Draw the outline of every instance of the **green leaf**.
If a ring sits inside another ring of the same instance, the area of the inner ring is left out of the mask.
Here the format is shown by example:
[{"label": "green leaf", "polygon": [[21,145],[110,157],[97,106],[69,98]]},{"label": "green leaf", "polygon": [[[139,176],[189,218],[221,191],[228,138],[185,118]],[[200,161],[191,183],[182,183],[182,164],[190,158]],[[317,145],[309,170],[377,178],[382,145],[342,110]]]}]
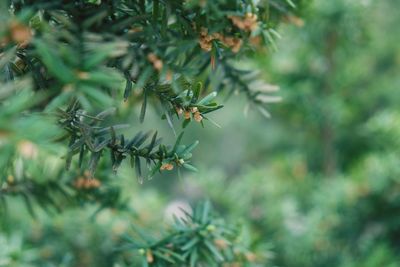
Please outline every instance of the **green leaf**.
[{"label": "green leaf", "polygon": [[204,240],[204,243],[209,250],[214,256],[218,262],[220,262],[224,261],[224,257],[222,255],[214,245],[215,244],[213,244],[208,240]]},{"label": "green leaf", "polygon": [[180,143],[183,136],[184,132],[181,132],[177,138],[177,139],[171,153],[174,154],[178,149],[178,147]]},{"label": "green leaf", "polygon": [[198,255],[197,248],[194,248],[191,253],[190,256],[190,267],[196,267],[197,265]]},{"label": "green leaf", "polygon": [[153,135],[152,139],[148,147],[149,152],[148,153],[150,154],[154,147],[157,139],[157,130]]},{"label": "green leaf", "polygon": [[156,251],[152,251],[153,254],[159,258],[163,259],[168,262],[174,264],[176,263],[174,259],[168,256],[163,254],[163,253]]},{"label": "green leaf", "polygon": [[291,1],[293,0],[286,0],[286,1],[292,8],[296,8],[296,5]]},{"label": "green leaf", "polygon": [[199,105],[205,105],[212,101],[217,95],[217,92],[213,91],[215,92],[212,92],[198,102]]},{"label": "green leaf", "polygon": [[202,87],[202,83],[200,82],[198,82],[195,87],[193,91],[193,96],[191,100],[191,103],[196,103],[199,98],[201,91]]},{"label": "green leaf", "polygon": [[181,154],[184,155],[192,151],[199,143],[199,142],[197,139],[196,141],[184,149]]},{"label": "green leaf", "polygon": [[144,90],[144,97],[141,109],[140,116],[140,123],[143,123],[146,111],[147,105],[147,90]]},{"label": "green leaf", "polygon": [[64,63],[62,59],[48,44],[48,43],[40,39],[36,39],[34,43],[36,47],[36,51],[38,54],[40,59],[46,66],[48,71],[65,84],[74,82],[76,79],[75,75],[71,68],[70,68]]},{"label": "green leaf", "polygon": [[185,251],[188,250],[189,250],[194,246],[200,241],[200,240],[197,236],[189,240],[186,244],[181,247],[181,249]]},{"label": "green leaf", "polygon": [[96,168],[100,158],[101,152],[92,152],[91,157],[89,163],[89,171],[91,178],[94,175]]},{"label": "green leaf", "polygon": [[182,123],[182,128],[186,128],[188,124],[189,124],[191,120],[189,119],[185,119]]},{"label": "green leaf", "polygon": [[159,171],[162,164],[162,162],[160,161],[156,163],[152,168],[149,173],[148,178],[149,179],[150,179],[155,175],[157,171]]},{"label": "green leaf", "polygon": [[129,72],[125,72],[124,75],[125,73],[126,82],[126,86],[124,92],[124,101],[126,101],[131,94],[132,88],[133,86],[131,78]]},{"label": "green leaf", "polygon": [[88,96],[93,100],[100,106],[111,106],[113,102],[113,99],[103,91],[102,90],[102,89],[90,86],[79,85],[79,90],[83,92],[84,94]]},{"label": "green leaf", "polygon": [[185,169],[195,172],[198,172],[198,169],[193,166],[193,165],[186,163],[184,163],[183,166]]},{"label": "green leaf", "polygon": [[202,210],[202,214],[201,221],[203,223],[207,223],[209,216],[211,206],[209,201],[205,201],[203,204]]},{"label": "green leaf", "polygon": [[135,168],[137,179],[139,183],[139,184],[143,184],[143,178],[141,168],[141,164],[140,159],[137,155],[135,158]]}]

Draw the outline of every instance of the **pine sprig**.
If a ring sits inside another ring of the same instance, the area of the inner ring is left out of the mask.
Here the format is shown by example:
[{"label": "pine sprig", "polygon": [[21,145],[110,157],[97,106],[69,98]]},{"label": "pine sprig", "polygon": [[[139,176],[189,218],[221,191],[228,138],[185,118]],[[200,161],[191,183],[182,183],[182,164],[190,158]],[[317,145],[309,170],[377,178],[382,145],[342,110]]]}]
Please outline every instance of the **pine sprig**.
[{"label": "pine sprig", "polygon": [[157,172],[163,170],[172,170],[174,166],[179,167],[183,166],[191,170],[195,168],[189,164],[191,157],[191,152],[197,143],[187,146],[180,144],[183,133],[177,138],[174,146],[168,146],[161,143],[161,138],[157,138],[157,131],[153,134],[140,132],[130,139],[125,138],[123,134],[119,135],[115,134],[117,129],[125,128],[129,125],[100,126],[100,124],[107,115],[110,115],[111,111],[104,111],[95,116],[87,115],[80,107],[77,100],[69,105],[66,110],[59,110],[60,119],[59,124],[66,130],[67,134],[61,139],[69,139],[68,151],[66,157],[67,170],[70,167],[73,156],[79,154],[79,160],[78,165],[82,167],[85,155],[89,153],[88,168],[91,175],[93,175],[104,151],[108,150],[110,154],[112,169],[116,172],[123,160],[129,157],[132,166],[136,171],[140,183],[143,183],[142,161],[144,160],[149,170],[147,177],[150,178]]},{"label": "pine sprig", "polygon": [[168,233],[165,237],[158,239],[144,233],[136,227],[135,236],[125,235],[126,244],[121,247],[119,251],[132,251],[141,258],[141,266],[145,267],[150,266],[158,266],[162,267],[167,266],[189,266],[193,267],[202,265],[209,266],[220,266],[223,264],[234,264],[245,263],[249,266],[256,266],[256,256],[241,242],[240,235],[240,228],[235,225],[230,225],[225,222],[220,217],[216,216],[209,202],[203,202],[195,207],[192,214],[182,210],[186,215],[182,218],[175,218],[175,221]]}]

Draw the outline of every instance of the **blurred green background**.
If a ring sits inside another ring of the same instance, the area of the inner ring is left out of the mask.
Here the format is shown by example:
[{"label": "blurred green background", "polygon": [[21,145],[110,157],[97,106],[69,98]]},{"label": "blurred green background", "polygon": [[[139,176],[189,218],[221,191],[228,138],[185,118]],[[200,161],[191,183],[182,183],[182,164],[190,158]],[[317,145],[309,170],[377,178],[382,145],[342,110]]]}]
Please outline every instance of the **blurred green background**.
[{"label": "blurred green background", "polygon": [[[376,1],[368,0],[314,0],[302,21],[282,26],[279,31],[283,37],[277,42],[277,51],[256,55],[251,61],[238,63],[260,70],[267,82],[281,87],[282,102],[270,106],[271,119],[266,119],[255,111],[246,112],[246,99],[233,96],[226,101],[225,108],[213,114],[212,118],[221,128],[206,123],[206,130],[200,130],[201,125],[191,125],[185,136],[188,140],[198,139],[201,143],[193,157],[200,172],[159,176],[141,185],[136,182],[131,170],[124,167],[111,182],[124,185],[123,197],[135,212],[119,212],[107,209],[92,217],[98,207],[94,204],[52,216],[40,211],[37,219],[31,217],[22,202],[9,203],[9,217],[0,219],[0,228],[11,235],[0,234],[0,266],[120,266],[114,248],[120,234],[129,229],[131,224],[157,229],[166,224],[171,212],[206,198],[210,199],[216,209],[228,219],[244,225],[243,237],[254,251],[259,266],[316,267],[320,266],[365,267],[400,266],[400,21],[399,2],[395,0]],[[157,114],[149,111],[148,125],[157,125]],[[134,114],[132,121],[139,129],[138,114]],[[166,124],[162,131],[174,137]],[[24,230],[20,232],[11,231],[17,227]]]}]

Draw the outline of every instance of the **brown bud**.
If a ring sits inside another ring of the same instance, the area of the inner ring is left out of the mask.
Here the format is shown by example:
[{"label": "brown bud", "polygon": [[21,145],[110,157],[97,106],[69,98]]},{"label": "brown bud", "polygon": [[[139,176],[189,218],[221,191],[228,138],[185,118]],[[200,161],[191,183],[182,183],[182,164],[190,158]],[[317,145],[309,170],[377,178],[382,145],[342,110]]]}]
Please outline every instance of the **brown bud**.
[{"label": "brown bud", "polygon": [[173,75],[172,71],[168,70],[167,69],[166,76],[167,77],[165,77],[167,81],[172,81]]},{"label": "brown bud", "polygon": [[[3,47],[5,47],[10,41],[9,37],[8,36],[4,36],[0,38],[0,48]],[[4,53],[0,53],[0,56],[4,55],[2,54]]]},{"label": "brown bud", "polygon": [[179,107],[177,107],[176,110],[177,114],[180,115],[183,113],[183,109]]},{"label": "brown bud", "polygon": [[160,168],[160,170],[173,170],[174,166],[170,163],[164,163]]},{"label": "brown bud", "polygon": [[198,122],[201,122],[203,118],[200,112],[199,113],[198,111],[194,113],[194,120]]},{"label": "brown bud", "polygon": [[286,21],[288,21],[288,22],[293,24],[298,27],[303,27],[305,23],[303,22],[305,21],[300,18],[296,16],[290,15],[285,17]]},{"label": "brown bud", "polygon": [[220,39],[221,38],[221,34],[217,32],[216,32],[212,34],[211,35],[212,39]]},{"label": "brown bud", "polygon": [[255,262],[257,258],[257,256],[255,254],[251,252],[247,252],[245,255],[246,260],[250,262]]},{"label": "brown bud", "polygon": [[157,60],[158,60],[157,56],[153,53],[149,53],[147,57],[149,61],[153,63]]},{"label": "brown bud", "polygon": [[153,255],[151,251],[151,250],[148,249],[146,253],[146,258],[148,263],[153,263],[154,259]]},{"label": "brown bud", "polygon": [[96,188],[100,187],[101,183],[98,179],[93,178],[89,180],[91,181],[91,186],[92,188]]},{"label": "brown bud", "polygon": [[163,66],[163,62],[153,53],[149,53],[147,57],[150,62],[152,63],[154,68],[159,71],[161,70]]},{"label": "brown bud", "polygon": [[15,21],[13,21],[10,26],[10,31],[11,39],[15,42],[22,47],[24,47],[28,45],[32,38],[32,34],[31,29],[27,26],[24,25],[19,22]]},{"label": "brown bud", "polygon": [[250,13],[246,13],[244,17],[234,16],[229,16],[229,18],[236,27],[245,31],[252,31],[256,29],[258,25],[257,20],[257,15],[255,14]]},{"label": "brown bud", "polygon": [[199,43],[200,47],[204,50],[208,52],[212,50],[212,43],[205,38],[200,38]]},{"label": "brown bud", "polygon": [[90,189],[97,188],[101,186],[101,182],[98,179],[94,178],[88,178],[80,176],[74,183],[74,187],[78,189]]},{"label": "brown bud", "polygon": [[222,40],[225,45],[230,47],[234,45],[235,44],[234,39],[235,38],[231,37],[227,36],[229,37],[224,37],[223,40]]},{"label": "brown bud", "polygon": [[136,27],[133,27],[127,31],[130,33],[135,33],[140,32],[144,29],[140,26]]},{"label": "brown bud", "polygon": [[162,61],[158,59],[159,60],[157,60],[153,62],[153,66],[156,70],[160,71],[163,67],[163,63]]},{"label": "brown bud", "polygon": [[71,84],[66,84],[62,89],[63,92],[69,92],[74,90],[74,86]]},{"label": "brown bud", "polygon": [[249,42],[250,40],[250,43],[256,47],[259,47],[261,43],[262,40],[260,36],[258,35],[259,36],[250,37]]},{"label": "brown bud", "polygon": [[38,149],[36,145],[33,143],[27,140],[23,140],[18,143],[18,152],[24,157],[28,159],[32,159],[37,157],[38,153]]},{"label": "brown bud", "polygon": [[75,179],[74,186],[75,188],[79,189],[83,187],[84,182],[84,178],[80,177],[76,180]]},{"label": "brown bud", "polygon": [[204,36],[208,35],[208,29],[204,27],[201,27],[200,34],[202,36]]},{"label": "brown bud", "polygon": [[78,71],[77,74],[78,78],[82,80],[86,80],[89,79],[90,76],[88,72]]},{"label": "brown bud", "polygon": [[191,113],[188,111],[184,111],[184,118],[187,120],[191,118]]},{"label": "brown bud", "polygon": [[220,249],[222,250],[227,248],[228,246],[228,244],[226,240],[222,239],[216,239],[215,241],[214,239],[214,244]]}]

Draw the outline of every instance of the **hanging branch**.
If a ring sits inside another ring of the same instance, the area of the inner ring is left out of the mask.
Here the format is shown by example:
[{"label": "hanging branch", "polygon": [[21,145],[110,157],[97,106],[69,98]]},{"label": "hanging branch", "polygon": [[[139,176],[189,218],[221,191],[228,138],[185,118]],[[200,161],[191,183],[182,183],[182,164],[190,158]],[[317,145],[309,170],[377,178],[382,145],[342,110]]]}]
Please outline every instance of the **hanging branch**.
[{"label": "hanging branch", "polygon": [[[195,142],[191,145],[187,146],[180,144],[183,133],[180,134],[173,146],[168,146],[161,144],[161,138],[157,138],[157,131],[152,136],[150,131],[146,133],[140,132],[130,139],[126,139],[123,134],[117,135],[115,131],[122,128],[126,128],[128,125],[99,126],[106,116],[111,114],[112,110],[105,111],[95,116],[87,115],[79,106],[78,101],[73,101],[66,110],[59,110],[60,124],[68,133],[62,139],[69,138],[69,147],[66,157],[66,166],[69,170],[73,156],[79,153],[79,160],[78,164],[81,168],[85,154],[89,153],[88,171],[93,175],[100,159],[105,150],[109,150],[111,161],[112,169],[116,172],[123,160],[129,157],[131,164],[136,170],[139,182],[143,183],[143,177],[141,161],[145,160],[149,169],[149,173],[147,177],[151,178],[156,172],[164,170],[172,170],[174,166],[186,168],[190,170],[196,170],[189,162],[191,158],[191,152],[199,142]],[[146,141],[151,137],[150,141]]]}]

